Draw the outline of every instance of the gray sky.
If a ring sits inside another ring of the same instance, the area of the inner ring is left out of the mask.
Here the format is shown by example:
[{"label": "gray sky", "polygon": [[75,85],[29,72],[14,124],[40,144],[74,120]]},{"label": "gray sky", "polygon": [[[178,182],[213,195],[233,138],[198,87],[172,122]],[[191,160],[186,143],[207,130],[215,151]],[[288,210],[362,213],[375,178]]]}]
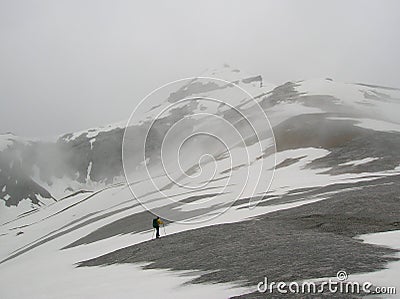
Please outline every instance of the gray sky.
[{"label": "gray sky", "polygon": [[48,137],[126,119],[137,102],[154,89],[172,80],[198,75],[208,67],[216,67],[226,62],[251,74],[264,73],[264,80],[275,83],[319,77],[331,77],[339,81],[354,81],[400,87],[400,0],[355,1],[348,0],[314,1],[298,0],[254,1],[212,0],[182,1],[61,0],[0,0],[0,132],[11,131],[18,135],[37,137]]}]

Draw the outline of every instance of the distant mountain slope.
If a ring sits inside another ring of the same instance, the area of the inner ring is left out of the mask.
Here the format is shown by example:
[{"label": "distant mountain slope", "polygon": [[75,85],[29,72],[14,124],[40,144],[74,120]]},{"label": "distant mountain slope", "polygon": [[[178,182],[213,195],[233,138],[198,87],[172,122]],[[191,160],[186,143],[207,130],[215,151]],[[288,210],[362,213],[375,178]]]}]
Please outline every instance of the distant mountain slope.
[{"label": "distant mountain slope", "polygon": [[[272,152],[271,134],[256,121],[263,116],[255,107],[259,105],[268,117],[273,129],[277,152],[313,147],[326,150],[327,154],[309,162],[305,167],[318,168],[329,175],[365,172],[391,171],[400,165],[400,123],[398,119],[400,108],[400,90],[363,84],[342,83],[327,79],[318,79],[287,83],[277,86],[265,83],[263,77],[258,75],[245,75],[239,70],[225,67],[221,70],[211,70],[203,77],[216,77],[227,81],[209,81],[193,78],[166,94],[164,99],[147,107],[140,118],[129,123],[129,134],[125,135],[131,151],[124,153],[130,162],[129,172],[136,172],[139,179],[145,163],[155,174],[160,168],[162,157],[160,151],[166,133],[178,122],[183,122],[185,130],[174,137],[177,141],[181,134],[191,133],[206,129],[228,137],[230,133],[206,117],[197,117],[202,113],[217,115],[231,124],[241,133],[246,135],[244,143],[247,150],[254,151],[254,142],[262,142],[263,155],[250,154],[250,165],[256,165],[260,158],[268,159]],[[124,172],[122,160],[122,144],[126,121],[116,124],[63,135],[55,143],[23,139],[10,134],[0,135],[0,194],[3,204],[1,214],[5,215],[4,208],[18,207],[18,213],[50,203],[83,189],[98,190],[110,184],[124,181]],[[227,168],[224,153],[216,149],[213,155],[218,165],[214,182],[224,182],[224,176],[238,174],[245,169],[240,152],[243,145],[236,144],[230,139],[231,150],[238,157],[235,165]],[[194,174],[199,172],[197,157],[204,156],[214,145],[200,138],[186,145],[194,159],[187,158],[186,172]],[[257,141],[247,130],[241,115],[237,111],[249,117],[250,121],[255,123],[261,139]],[[204,105],[203,98],[221,99],[230,105]],[[140,154],[143,146],[141,142],[151,125],[152,129],[146,143],[145,157]],[[234,92],[237,86],[249,92],[254,99]],[[171,104],[175,106],[153,122],[155,116]],[[167,179],[162,183],[166,190],[171,188]],[[364,163],[355,166],[356,161],[366,159]],[[279,167],[288,167],[292,163],[282,163]],[[190,96],[192,101],[178,102]],[[296,161],[297,157],[287,157]]]}]

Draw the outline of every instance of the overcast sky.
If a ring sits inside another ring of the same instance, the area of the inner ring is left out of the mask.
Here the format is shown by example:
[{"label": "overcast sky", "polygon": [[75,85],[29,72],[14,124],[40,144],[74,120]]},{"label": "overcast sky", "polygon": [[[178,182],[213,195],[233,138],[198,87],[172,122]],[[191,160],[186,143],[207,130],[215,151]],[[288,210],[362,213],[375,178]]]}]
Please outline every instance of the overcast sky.
[{"label": "overcast sky", "polygon": [[400,1],[394,0],[361,1],[339,0],[248,1],[186,0],[178,1],[62,0],[0,0],[0,132],[11,131],[18,135],[33,137],[47,137],[127,119],[135,104],[155,88],[172,80],[201,74],[208,67],[216,67],[226,62],[250,74],[263,73],[265,81],[276,83],[319,77],[331,77],[339,81],[354,81],[400,87]]}]

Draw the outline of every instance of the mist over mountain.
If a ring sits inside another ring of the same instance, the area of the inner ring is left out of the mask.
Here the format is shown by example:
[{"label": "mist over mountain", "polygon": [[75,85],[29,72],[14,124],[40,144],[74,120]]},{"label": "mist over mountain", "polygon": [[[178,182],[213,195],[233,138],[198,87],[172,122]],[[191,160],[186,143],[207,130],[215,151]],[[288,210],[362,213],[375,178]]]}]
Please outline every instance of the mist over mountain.
[{"label": "mist over mountain", "polygon": [[[374,273],[395,260],[396,250],[363,243],[358,237],[365,234],[398,230],[400,210],[398,195],[400,171],[400,89],[360,83],[338,82],[330,78],[290,81],[278,86],[268,83],[264,75],[248,74],[226,65],[222,68],[210,70],[202,76],[174,82],[153,92],[136,107],[129,120],[65,134],[53,142],[24,138],[8,133],[0,136],[0,211],[2,247],[0,264],[19,271],[19,258],[33,265],[44,259],[50,259],[73,282],[77,291],[85,293],[77,281],[76,272],[88,281],[94,277],[89,273],[113,273],[114,290],[130,285],[123,278],[124,272],[111,272],[113,268],[129,264],[144,265],[142,269],[188,271],[200,271],[187,274],[188,283],[213,283],[222,296],[238,296],[242,298],[262,298],[254,289],[260,279],[258,272],[283,281],[329,277],[345,266],[350,273]],[[149,221],[158,214],[165,222],[169,234],[165,233],[157,250],[149,240],[152,232]],[[49,266],[42,266],[44,275],[51,273]],[[230,288],[221,287],[218,283],[233,283]],[[140,271],[129,268],[130,273],[142,275]],[[100,288],[105,292],[107,283],[102,281]]]},{"label": "mist over mountain", "polygon": [[[244,75],[238,70],[227,66],[221,69],[209,71],[207,75],[224,79],[249,91],[255,102],[250,97],[237,100],[232,92],[234,86],[224,82],[209,82],[205,84],[196,78],[172,92],[155,107],[150,108],[142,119],[151,118],[141,123],[128,126],[131,150],[126,155],[132,162],[132,171],[148,158],[152,166],[159,163],[161,146],[163,139],[172,126],[183,119],[187,120],[177,131],[185,135],[184,130],[194,132],[196,128],[207,122],[207,116],[188,120],[188,116],[214,109],[212,113],[218,115],[234,124],[240,130],[246,130],[245,126],[240,126],[241,115],[232,108],[237,108],[252,120],[262,117],[259,111],[255,111],[256,104],[262,107],[272,125],[277,151],[311,147],[328,149],[331,153],[317,162],[310,163],[310,167],[330,167],[332,172],[355,172],[340,164],[371,157],[375,160],[357,167],[358,171],[380,171],[393,169],[400,164],[398,158],[398,139],[397,130],[400,125],[397,117],[400,101],[400,89],[353,83],[343,83],[328,79],[318,79],[286,83],[277,87],[267,83],[260,75]],[[2,135],[0,188],[4,189],[1,194],[4,206],[16,206],[22,201],[29,201],[35,206],[54,201],[82,189],[99,188],[115,182],[122,182],[124,174],[122,164],[122,144],[126,122],[67,134],[60,136],[56,142],[23,139],[11,134]],[[152,123],[156,109],[160,110],[168,103],[194,96],[200,99],[182,103]],[[213,103],[201,101],[202,97],[221,97],[228,103],[233,102],[232,107],[222,105],[218,108],[212,107]],[[147,140],[145,158],[140,156],[142,144],[134,141],[143,140],[150,123],[152,127]],[[210,144],[208,139],[198,140],[204,149],[197,152],[198,157],[205,153]],[[225,138],[229,138],[229,133],[220,132]],[[249,141],[253,136],[251,132],[246,134]],[[335,154],[335,162],[327,159]],[[267,134],[261,138],[272,138],[271,134]],[[260,130],[261,135],[269,130]],[[346,151],[347,157],[339,154]],[[195,158],[191,163],[198,163]]]}]

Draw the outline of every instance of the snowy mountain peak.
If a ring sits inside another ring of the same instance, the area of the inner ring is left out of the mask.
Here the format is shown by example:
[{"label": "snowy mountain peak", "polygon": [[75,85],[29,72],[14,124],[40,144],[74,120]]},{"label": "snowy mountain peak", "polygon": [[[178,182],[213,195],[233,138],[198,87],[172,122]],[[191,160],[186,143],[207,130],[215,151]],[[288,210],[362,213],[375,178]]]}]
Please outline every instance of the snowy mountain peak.
[{"label": "snowy mountain peak", "polygon": [[[165,137],[169,140],[169,151],[173,154],[186,134],[196,134],[205,131],[220,136],[236,159],[231,166],[226,165],[226,154],[217,142],[198,136],[185,143],[182,154],[186,162],[183,171],[194,175],[206,175],[207,171],[216,171],[215,182],[222,182],[228,173],[239,173],[244,170],[243,165],[257,165],[257,161],[271,158],[272,134],[266,128],[272,126],[278,153],[311,147],[324,149],[332,154],[335,148],[347,146],[365,145],[371,133],[377,131],[383,133],[372,137],[392,140],[386,134],[396,134],[400,131],[398,121],[400,90],[364,84],[342,83],[329,79],[315,79],[282,84],[278,86],[265,83],[261,75],[247,75],[238,69],[227,66],[222,68],[208,70],[199,77],[179,81],[158,93],[151,95],[138,110],[139,115],[130,119],[128,133],[125,137],[129,150],[124,152],[129,162],[128,172],[139,179],[145,166],[152,168],[151,172],[159,173],[162,160],[166,158],[160,151]],[[45,203],[60,199],[80,190],[97,190],[111,184],[124,181],[124,174],[122,152],[126,121],[63,135],[55,142],[42,142],[38,140],[29,140],[9,134],[0,135],[0,190],[4,189],[1,196],[6,206],[18,206],[22,202]],[[355,160],[371,161],[367,165],[381,164],[372,169],[394,169],[381,161],[387,153],[375,146],[369,155],[364,153]],[[333,168],[332,173],[348,172],[352,157],[314,165]],[[278,166],[291,165],[288,161],[295,161],[300,157],[287,155],[287,161],[276,161]],[[160,188],[168,188],[168,177],[160,178]],[[151,125],[150,135],[143,153],[143,141]],[[246,154],[242,149],[252,152],[247,162],[240,159]],[[169,167],[173,168],[175,156],[168,154]],[[188,180],[195,185],[201,183],[202,177]],[[256,151],[254,145],[260,143],[263,153]],[[206,153],[211,153],[210,160],[201,160]],[[252,124],[257,133],[257,139],[248,124]],[[171,175],[176,179],[185,181],[184,177]],[[218,118],[211,121],[207,114]],[[393,161],[397,161],[396,155],[391,154]],[[207,170],[213,163],[216,168]],[[243,136],[242,141],[234,136]],[[18,143],[18,151],[13,149]],[[266,114],[268,121],[263,120]],[[213,99],[221,102],[209,101]],[[357,168],[364,167],[357,164]],[[188,98],[192,100],[181,101]]]}]

